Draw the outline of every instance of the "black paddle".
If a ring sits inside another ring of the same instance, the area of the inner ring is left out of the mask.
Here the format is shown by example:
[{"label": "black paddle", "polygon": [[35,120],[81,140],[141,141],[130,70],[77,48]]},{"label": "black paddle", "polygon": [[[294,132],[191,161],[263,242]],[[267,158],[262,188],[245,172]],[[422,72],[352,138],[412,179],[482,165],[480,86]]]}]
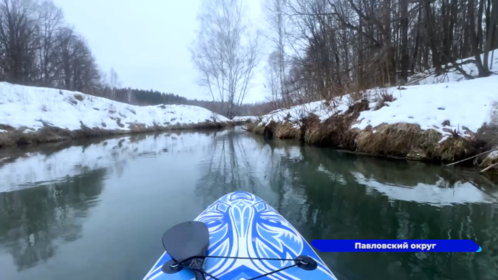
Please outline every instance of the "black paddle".
[{"label": "black paddle", "polygon": [[168,273],[176,273],[183,267],[192,269],[197,280],[205,280],[204,274],[200,271],[203,271],[203,266],[209,245],[209,232],[207,226],[202,222],[191,221],[183,223],[174,226],[164,233],[162,240],[163,245],[165,249],[173,259],[173,261],[167,262],[162,267],[163,272]]}]

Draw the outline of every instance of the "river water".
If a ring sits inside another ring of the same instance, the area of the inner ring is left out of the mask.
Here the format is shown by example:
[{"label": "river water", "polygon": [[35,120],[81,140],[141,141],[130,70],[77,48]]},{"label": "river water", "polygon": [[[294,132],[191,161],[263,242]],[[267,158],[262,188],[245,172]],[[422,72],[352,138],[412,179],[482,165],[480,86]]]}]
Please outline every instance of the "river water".
[{"label": "river water", "polygon": [[127,136],[120,138],[45,145],[40,147],[0,151],[0,279],[141,279],[162,253],[161,237],[165,230],[177,223],[193,219],[204,209],[222,195],[237,190],[249,191],[264,199],[292,223],[307,240],[319,239],[473,239],[484,249],[481,253],[326,253],[319,254],[339,279],[498,279],[498,208],[494,197],[498,192],[487,186],[488,181],[472,178],[482,190],[460,178],[472,176],[460,170],[447,170],[437,166],[346,154],[329,149],[302,146],[290,141],[267,140],[235,129],[231,131]]}]

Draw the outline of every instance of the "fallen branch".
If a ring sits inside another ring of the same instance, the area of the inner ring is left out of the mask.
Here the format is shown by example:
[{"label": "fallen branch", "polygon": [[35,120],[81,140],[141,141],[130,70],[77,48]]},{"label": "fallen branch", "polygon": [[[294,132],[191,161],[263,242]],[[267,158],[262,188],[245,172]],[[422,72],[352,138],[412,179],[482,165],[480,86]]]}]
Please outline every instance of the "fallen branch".
[{"label": "fallen branch", "polygon": [[488,151],[487,151],[473,156],[456,162],[446,165],[446,167],[452,166],[462,162],[465,162],[466,161],[480,156],[497,150],[498,149],[493,149]]},{"label": "fallen branch", "polygon": [[469,180],[468,180],[463,176],[452,171],[450,170],[452,169],[445,169],[448,171],[452,174],[460,178],[464,183],[468,183],[470,184],[480,191],[489,196],[493,198],[498,201],[498,197],[497,197],[492,194],[481,188],[473,182]]},{"label": "fallen branch", "polygon": [[483,173],[493,168],[493,167],[498,166],[498,162],[496,163],[495,163],[488,167],[480,171],[480,173]]}]

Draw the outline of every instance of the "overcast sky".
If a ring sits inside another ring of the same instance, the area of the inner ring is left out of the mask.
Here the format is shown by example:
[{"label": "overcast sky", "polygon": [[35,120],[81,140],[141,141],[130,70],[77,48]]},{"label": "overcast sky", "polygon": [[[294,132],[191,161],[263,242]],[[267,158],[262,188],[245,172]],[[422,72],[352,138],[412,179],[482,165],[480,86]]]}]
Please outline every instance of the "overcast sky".
[{"label": "overcast sky", "polygon": [[[54,0],[55,4],[63,9],[67,22],[86,38],[100,67],[107,72],[114,67],[124,87],[130,87],[144,89],[153,89],[165,92],[171,92],[188,98],[209,99],[204,90],[196,84],[197,73],[190,59],[190,53],[187,48],[194,40],[197,27],[196,16],[202,0]],[[264,100],[266,94],[262,86],[261,71],[257,71],[259,75],[255,81],[259,86],[254,87],[246,101],[252,102]],[[247,0],[251,19],[258,23],[262,22],[262,17],[260,0]]]}]

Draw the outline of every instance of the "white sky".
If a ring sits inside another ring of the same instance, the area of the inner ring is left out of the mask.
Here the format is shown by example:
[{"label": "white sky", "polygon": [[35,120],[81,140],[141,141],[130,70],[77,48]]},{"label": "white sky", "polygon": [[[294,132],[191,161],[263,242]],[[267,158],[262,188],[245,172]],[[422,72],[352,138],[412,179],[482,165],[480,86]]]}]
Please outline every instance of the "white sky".
[{"label": "white sky", "polygon": [[[192,63],[190,53],[187,48],[194,41],[197,25],[196,16],[202,0],[53,0],[55,4],[63,10],[67,22],[86,38],[99,66],[107,72],[114,67],[124,87],[158,90],[164,92],[170,92],[193,99],[209,99],[204,90],[196,84],[197,72]],[[252,102],[264,100],[266,93],[262,85],[262,72],[260,69],[256,78],[256,84],[245,101]],[[260,25],[264,20],[261,10],[260,0],[246,0],[249,9],[251,20]],[[263,56],[261,63],[265,61]]]}]

